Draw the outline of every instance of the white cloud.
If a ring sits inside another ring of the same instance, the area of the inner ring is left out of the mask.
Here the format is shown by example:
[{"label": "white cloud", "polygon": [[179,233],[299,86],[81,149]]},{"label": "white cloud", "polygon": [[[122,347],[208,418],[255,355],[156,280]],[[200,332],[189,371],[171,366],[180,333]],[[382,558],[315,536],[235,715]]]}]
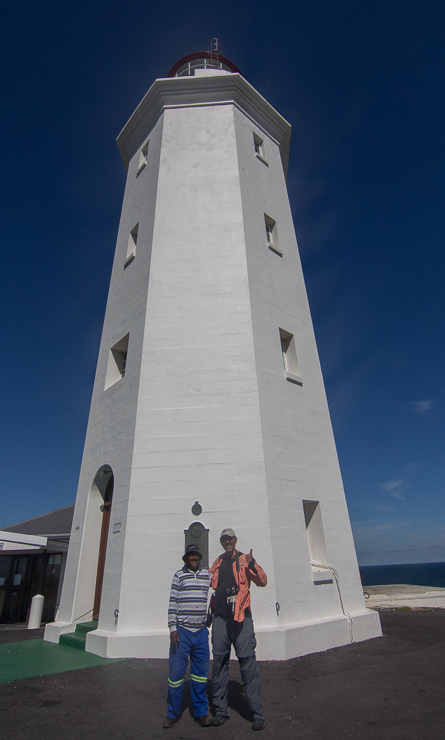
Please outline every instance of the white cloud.
[{"label": "white cloud", "polygon": [[382,489],[389,493],[391,496],[400,500],[404,500],[403,489],[403,480],[395,480],[393,479],[381,485]]},{"label": "white cloud", "polygon": [[400,520],[392,522],[377,522],[374,520],[368,520],[366,521],[352,522],[352,527],[354,538],[356,545],[367,539],[371,538],[376,539],[386,535],[391,535],[391,537],[405,527],[412,525],[412,520]]},{"label": "white cloud", "polygon": [[352,525],[355,542],[360,565],[374,564],[436,562],[444,559],[445,547],[443,543],[443,534],[432,531],[428,525],[423,532],[419,532],[415,521],[401,520],[384,524],[380,523],[375,520],[371,520]]},{"label": "white cloud", "polygon": [[398,488],[402,485],[402,480],[391,480],[386,483],[382,484],[382,488],[387,491],[391,492]]},{"label": "white cloud", "polygon": [[374,511],[394,511],[396,510],[392,507],[387,505],[375,504],[376,505],[370,504],[352,504],[358,508],[362,508]]},{"label": "white cloud", "polygon": [[432,408],[433,404],[433,400],[428,400],[424,401],[417,401],[413,403],[414,411],[418,414],[423,416],[428,415]]}]

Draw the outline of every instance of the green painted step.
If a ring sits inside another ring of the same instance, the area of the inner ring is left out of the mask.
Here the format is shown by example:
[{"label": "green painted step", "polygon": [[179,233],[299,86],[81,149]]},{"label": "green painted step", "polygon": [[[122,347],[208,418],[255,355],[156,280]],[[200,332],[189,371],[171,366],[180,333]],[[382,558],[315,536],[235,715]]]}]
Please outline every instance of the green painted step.
[{"label": "green painted step", "polygon": [[76,626],[75,632],[77,633],[81,633],[85,634],[89,632],[97,629],[98,624],[98,620],[91,620],[91,621],[83,623],[78,623]]},{"label": "green painted step", "polygon": [[80,650],[85,650],[86,640],[86,634],[67,633],[69,634],[62,634],[59,639],[59,644],[69,647],[76,648]]},{"label": "green painted step", "polygon": [[62,634],[59,639],[59,644],[85,651],[86,637],[89,632],[97,629],[97,620],[93,620],[85,623],[80,623],[76,625],[75,632],[72,633]]}]

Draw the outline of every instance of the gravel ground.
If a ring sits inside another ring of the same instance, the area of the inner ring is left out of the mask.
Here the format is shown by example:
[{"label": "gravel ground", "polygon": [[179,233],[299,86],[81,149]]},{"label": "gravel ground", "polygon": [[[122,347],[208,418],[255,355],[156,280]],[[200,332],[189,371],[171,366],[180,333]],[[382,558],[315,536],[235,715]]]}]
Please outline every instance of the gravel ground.
[{"label": "gravel ground", "polygon": [[[260,666],[263,702],[267,725],[259,737],[304,740],[372,740],[381,738],[411,740],[443,740],[445,732],[444,678],[445,650],[445,612],[441,610],[380,611],[384,636],[380,638],[282,662],[262,662]],[[206,734],[216,740],[240,740],[251,736],[251,719],[244,699],[237,662],[232,661],[230,668],[229,704],[231,719],[221,727],[199,728],[190,714],[189,685],[186,681],[181,718],[171,730],[162,730],[162,722],[165,715],[168,665],[166,660],[131,660],[8,683],[0,685],[0,720],[3,737],[15,740],[49,740],[60,737],[64,740],[122,740],[166,738],[170,740],[199,740]]]}]

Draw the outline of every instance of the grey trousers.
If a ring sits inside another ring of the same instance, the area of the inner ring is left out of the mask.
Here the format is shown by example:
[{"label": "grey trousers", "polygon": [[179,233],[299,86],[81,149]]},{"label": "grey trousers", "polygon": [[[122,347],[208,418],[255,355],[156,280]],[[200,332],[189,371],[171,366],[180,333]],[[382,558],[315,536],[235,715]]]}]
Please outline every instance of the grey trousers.
[{"label": "grey trousers", "polygon": [[239,662],[245,697],[254,720],[264,720],[261,703],[260,684],[260,676],[255,654],[256,641],[251,617],[246,617],[242,623],[216,616],[213,621],[212,630],[213,663],[212,680],[213,702],[217,713],[228,716],[228,708],[227,703],[229,679],[229,664],[231,645],[233,644]]}]

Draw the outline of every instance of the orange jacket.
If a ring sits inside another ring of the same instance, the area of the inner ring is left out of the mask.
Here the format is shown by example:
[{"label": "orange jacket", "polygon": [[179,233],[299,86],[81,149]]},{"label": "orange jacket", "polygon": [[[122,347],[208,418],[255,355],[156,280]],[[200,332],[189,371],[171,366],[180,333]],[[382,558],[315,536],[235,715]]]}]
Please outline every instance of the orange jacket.
[{"label": "orange jacket", "polygon": [[[267,577],[265,573],[255,560],[249,565],[245,554],[236,551],[238,557],[239,573],[237,566],[237,558],[234,558],[233,565],[233,573],[239,590],[236,598],[234,620],[240,622],[244,621],[245,610],[250,608],[250,584],[252,580],[257,586],[262,587],[266,586],[267,582]],[[212,575],[212,587],[215,591],[218,585],[220,563],[225,554],[221,554],[214,562],[209,570]]]}]

